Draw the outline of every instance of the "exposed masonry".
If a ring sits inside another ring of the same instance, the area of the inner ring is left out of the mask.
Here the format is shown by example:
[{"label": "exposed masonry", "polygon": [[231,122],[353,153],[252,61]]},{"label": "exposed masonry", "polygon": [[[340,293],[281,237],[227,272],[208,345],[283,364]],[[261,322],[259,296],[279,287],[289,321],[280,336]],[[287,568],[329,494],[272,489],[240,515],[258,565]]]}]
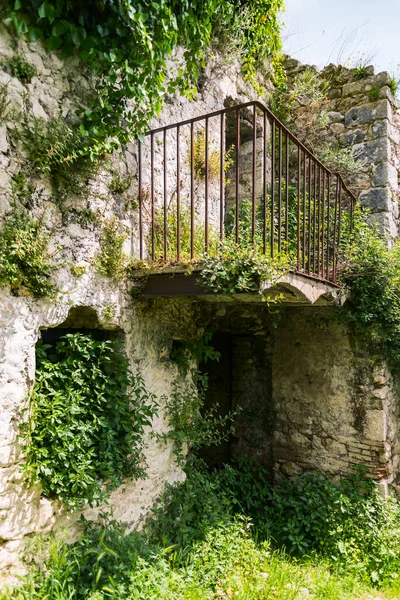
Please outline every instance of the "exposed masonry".
[{"label": "exposed masonry", "polygon": [[[361,172],[347,178],[347,183],[353,191],[359,192],[359,200],[362,206],[367,207],[373,215],[373,220],[393,238],[398,235],[398,220],[399,216],[398,205],[399,196],[398,175],[400,152],[399,115],[399,104],[390,91],[391,76],[386,71],[375,75],[373,66],[365,68],[365,78],[355,82],[355,70],[329,65],[319,72],[320,77],[328,83],[327,103],[323,106],[330,120],[325,130],[321,130],[320,135],[326,139],[336,139],[341,148],[351,148],[354,157],[364,162]],[[290,58],[284,65],[290,79],[307,67]],[[293,109],[302,112],[309,110],[307,105],[299,105]],[[371,90],[377,94],[377,99],[371,99]]]},{"label": "exposed masonry", "polygon": [[[387,485],[396,480],[399,461],[397,411],[393,382],[384,365],[373,363],[345,328],[332,321],[321,327],[309,319],[320,314],[315,307],[301,308],[295,288],[287,288],[284,303],[292,301],[292,307],[282,310],[276,327],[271,330],[271,319],[262,303],[222,302],[211,299],[180,299],[132,300],[128,282],[117,283],[97,275],[92,263],[99,250],[100,228],[92,223],[83,226],[75,221],[76,212],[91,208],[103,219],[115,216],[130,234],[124,247],[128,255],[137,249],[137,210],[128,206],[136,196],[135,182],[123,195],[110,194],[111,167],[126,175],[137,170],[136,146],[128,144],[121,155],[112,156],[108,164],[87,183],[87,196],[68,196],[63,214],[52,201],[51,185],[44,177],[33,180],[36,189],[31,210],[32,217],[44,216],[46,224],[53,232],[52,241],[57,267],[53,280],[60,290],[57,300],[37,300],[22,294],[15,298],[8,289],[0,289],[0,566],[5,572],[18,570],[18,558],[31,535],[65,527],[73,538],[77,533],[77,514],[68,515],[58,503],[42,498],[40,487],[27,487],[20,469],[22,458],[17,429],[35,372],[35,345],[42,329],[62,325],[75,307],[75,325],[82,328],[85,312],[79,313],[79,307],[94,309],[100,328],[121,330],[132,367],[141,371],[149,389],[159,397],[169,393],[171,384],[180,374],[169,358],[174,339],[196,338],[207,329],[232,333],[236,360],[244,378],[252,378],[251,397],[263,407],[263,387],[268,388],[268,432],[258,422],[242,424],[242,437],[237,440],[234,453],[251,453],[269,463],[277,478],[317,467],[336,475],[347,472],[356,462],[366,462],[373,477]],[[388,90],[386,73],[352,83],[352,71],[329,67],[323,73],[331,78],[329,131],[367,161],[364,173],[350,184],[361,190],[360,200],[370,207],[379,223],[394,236],[397,230],[397,162],[399,158],[397,105]],[[91,83],[74,58],[62,61],[54,54],[47,54],[39,43],[31,44],[18,40],[18,51],[37,67],[39,73],[27,86],[0,70],[0,83],[6,84],[13,109],[22,110],[24,100],[33,115],[47,119],[60,113],[64,116],[85,103]],[[147,448],[148,478],[144,481],[128,481],[112,494],[111,502],[115,516],[135,528],[140,526],[166,482],[175,482],[183,477],[169,446],[157,445],[149,435]],[[256,99],[258,95],[240,78],[240,65],[234,62],[221,72],[217,60],[207,66],[206,81],[198,100],[191,102],[177,95],[168,99],[160,117],[152,125],[156,127],[222,108],[227,104]],[[11,179],[26,163],[26,157],[11,135],[16,125],[12,119],[0,126],[0,217],[10,211]],[[14,52],[9,34],[0,30],[0,59],[10,57]],[[372,103],[365,98],[369,86],[381,85],[380,99]],[[162,405],[152,427],[162,433],[166,426]],[[82,278],[72,277],[69,267],[72,263],[87,267]],[[313,298],[326,316],[333,311],[326,298]],[[243,380],[237,379],[236,397],[246,402]],[[250,160],[241,165],[241,184],[245,187],[250,178],[245,166]],[[111,305],[116,312],[110,321],[104,320],[103,310]],[[251,448],[249,441],[256,430],[260,446]],[[261,336],[262,342],[253,345],[247,336]],[[253,354],[263,347],[264,357]],[[87,510],[86,516],[95,517],[95,511]]]}]

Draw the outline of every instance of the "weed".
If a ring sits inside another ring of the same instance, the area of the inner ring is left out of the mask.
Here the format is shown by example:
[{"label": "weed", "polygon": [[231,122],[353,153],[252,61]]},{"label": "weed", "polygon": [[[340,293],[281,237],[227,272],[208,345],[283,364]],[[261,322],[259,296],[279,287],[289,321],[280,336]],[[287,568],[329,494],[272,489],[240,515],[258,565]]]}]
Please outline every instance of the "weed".
[{"label": "weed", "polygon": [[116,313],[116,306],[112,304],[108,304],[102,311],[102,316],[105,321],[111,321],[115,315]]},{"label": "weed", "polygon": [[10,103],[8,91],[8,84],[0,84],[0,125],[9,119],[11,115],[10,112]]},{"label": "weed", "polygon": [[[195,134],[193,160],[195,177],[199,180],[204,180],[206,177],[206,171],[208,167],[208,180],[211,181],[219,181],[221,177],[221,154],[220,150],[214,148],[206,147],[206,136],[204,128]],[[223,176],[233,164],[233,152],[234,148],[230,148],[225,154],[223,164]],[[206,164],[206,149],[208,152],[208,166]],[[189,165],[191,160],[189,155]]]},{"label": "weed", "polygon": [[368,77],[369,75],[368,71],[365,66],[361,65],[358,65],[354,70],[354,79],[357,80],[361,80]]},{"label": "weed", "polygon": [[113,175],[111,180],[109,184],[109,189],[111,193],[122,194],[128,190],[132,184],[133,178],[132,176],[124,175],[116,171]]},{"label": "weed", "polygon": [[368,97],[371,102],[374,102],[378,100],[380,96],[381,88],[378,86],[373,86],[368,92]]},{"label": "weed", "polygon": [[78,278],[82,277],[86,271],[86,267],[85,265],[73,264],[70,267],[71,274],[75,277]]},{"label": "weed", "polygon": [[31,63],[24,58],[21,54],[16,54],[7,61],[8,69],[12,76],[17,78],[21,83],[26,84],[30,83],[33,77],[37,75],[37,70],[36,66]]},{"label": "weed", "polygon": [[119,222],[114,217],[103,222],[102,233],[100,243],[100,252],[97,257],[95,263],[99,272],[103,275],[117,279],[121,279],[125,274],[126,270],[127,258],[123,251],[123,245],[127,237]]}]

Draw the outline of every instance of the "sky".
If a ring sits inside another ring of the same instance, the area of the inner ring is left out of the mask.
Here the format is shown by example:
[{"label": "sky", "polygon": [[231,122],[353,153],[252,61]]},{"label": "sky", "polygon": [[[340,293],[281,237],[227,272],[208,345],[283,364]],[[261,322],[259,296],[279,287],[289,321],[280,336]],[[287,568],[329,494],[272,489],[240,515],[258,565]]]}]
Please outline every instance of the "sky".
[{"label": "sky", "polygon": [[302,62],[322,67],[330,62],[340,63],[353,67],[361,62],[365,66],[374,63],[377,72],[385,70],[400,78],[400,0],[285,0],[286,10],[281,17],[286,26],[283,31],[284,51]]}]

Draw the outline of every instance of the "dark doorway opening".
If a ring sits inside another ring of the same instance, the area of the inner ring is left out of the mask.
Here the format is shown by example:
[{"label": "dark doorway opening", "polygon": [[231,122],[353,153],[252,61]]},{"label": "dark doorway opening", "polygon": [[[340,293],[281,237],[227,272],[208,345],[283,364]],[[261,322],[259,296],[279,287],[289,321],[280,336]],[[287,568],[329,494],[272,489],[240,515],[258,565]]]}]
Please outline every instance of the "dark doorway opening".
[{"label": "dark doorway opening", "polygon": [[204,411],[206,411],[218,405],[218,413],[222,416],[231,411],[240,411],[235,418],[235,433],[225,442],[218,446],[205,447],[200,450],[200,456],[213,468],[243,458],[251,458],[268,469],[272,469],[272,442],[274,419],[274,413],[272,397],[272,349],[270,336],[262,335],[233,334],[229,332],[219,331],[214,334],[211,344],[221,355],[220,360],[200,364],[200,370],[208,375],[208,388],[205,400]]}]

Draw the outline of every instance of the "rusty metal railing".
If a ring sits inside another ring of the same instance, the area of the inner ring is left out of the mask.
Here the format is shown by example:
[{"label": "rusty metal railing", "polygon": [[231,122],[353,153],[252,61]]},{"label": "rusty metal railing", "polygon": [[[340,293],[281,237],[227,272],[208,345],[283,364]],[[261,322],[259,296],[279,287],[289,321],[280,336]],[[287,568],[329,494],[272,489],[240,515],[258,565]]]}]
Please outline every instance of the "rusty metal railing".
[{"label": "rusty metal railing", "polygon": [[169,264],[199,259],[206,254],[217,252],[221,238],[254,245],[273,258],[282,252],[288,253],[297,272],[333,283],[337,281],[338,258],[341,245],[351,229],[356,198],[346,185],[340,175],[329,170],[260,102],[254,101],[220,110],[150,131],[138,144],[138,214],[139,236],[137,253],[140,258]]}]

